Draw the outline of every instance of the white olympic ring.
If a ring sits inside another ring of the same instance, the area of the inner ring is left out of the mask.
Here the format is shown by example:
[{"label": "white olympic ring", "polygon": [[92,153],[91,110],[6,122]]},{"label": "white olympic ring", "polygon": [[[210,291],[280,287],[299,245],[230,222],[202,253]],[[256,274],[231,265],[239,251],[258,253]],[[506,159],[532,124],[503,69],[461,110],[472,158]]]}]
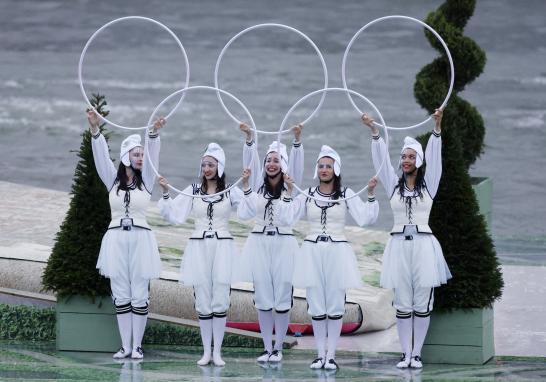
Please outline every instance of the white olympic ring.
[{"label": "white olympic ring", "polygon": [[[252,26],[241,31],[231,38],[221,51],[216,63],[214,75],[214,87],[219,88],[218,74],[221,61],[226,51],[233,42],[242,35],[252,30],[267,27],[277,27],[297,33],[302,37],[309,42],[316,52],[321,62],[324,74],[324,88],[327,88],[328,84],[328,76],[326,64],[322,54],[314,42],[306,35],[302,32],[292,27],[283,24],[269,23],[265,23]],[[225,111],[233,120],[239,124],[242,123],[228,110],[221,97],[220,92],[217,95],[220,102]],[[318,111],[322,105],[326,94],[324,94],[318,105],[309,117],[299,124],[305,125]],[[264,134],[278,134],[278,132],[270,131],[256,130],[256,132]],[[290,132],[291,128],[281,132],[283,133]]]},{"label": "white olympic ring", "polygon": [[[252,116],[247,108],[240,100],[230,93],[224,90],[209,86],[191,86],[175,91],[165,98],[154,110],[149,119],[148,124],[151,124],[159,109],[172,98],[180,94],[184,94],[188,91],[202,89],[216,91],[228,96],[241,106],[249,118],[252,130],[255,130],[255,125]],[[201,195],[201,194],[196,195],[187,193],[169,184],[168,187],[180,194],[195,198],[208,198],[221,195],[229,191],[242,181],[242,176],[233,184],[222,191],[217,193]],[[148,149],[148,134],[146,134],[145,143],[145,158],[158,178],[160,175],[151,160]],[[254,140],[257,148],[258,142],[258,134],[255,134]],[[253,157],[248,167],[251,167],[254,159]]]},{"label": "white olympic ring", "polygon": [[[297,106],[309,98],[317,94],[333,91],[349,93],[355,95],[369,104],[378,116],[382,123],[381,127],[383,127],[387,153],[384,157],[382,162],[374,177],[377,177],[385,163],[388,155],[388,148],[389,142],[388,133],[388,129],[384,128],[385,122],[381,114],[375,105],[371,101],[361,94],[350,89],[342,88],[326,88],[311,92],[298,100],[287,112],[280,126],[278,134],[278,142],[281,142],[282,130],[286,123],[289,116]],[[301,193],[314,200],[324,202],[325,200],[311,195],[306,191],[302,190],[299,186],[294,183],[293,186]],[[339,198],[335,200],[336,202],[348,200],[359,195],[369,187],[367,185],[350,197],[344,198]]]},{"label": "white olympic ring", "polygon": [[[101,115],[96,110],[91,104],[86,94],[83,84],[83,78],[82,73],[83,61],[87,50],[91,43],[101,31],[110,26],[119,22],[130,20],[142,20],[151,22],[159,26],[169,33],[174,39],[178,45],[184,57],[186,68],[186,78],[184,88],[189,86],[190,70],[188,58],[185,50],[181,42],[175,34],[167,27],[163,24],[153,19],[140,16],[128,16],[113,20],[104,25],[95,32],[88,40],[80,56],[78,67],[78,75],[80,90],[89,108],[92,109],[103,122],[122,129],[133,130],[140,130],[153,127],[150,125],[138,127],[127,127],[114,123]],[[165,118],[168,119],[172,113],[176,110],[181,103],[184,97],[183,94],[181,98],[175,106]]]},{"label": "white olympic ring", "polygon": [[[343,87],[347,90],[346,71],[346,66],[347,56],[351,47],[358,36],[369,27],[379,22],[390,19],[398,19],[411,20],[423,26],[431,32],[439,41],[442,45],[448,58],[450,66],[450,83],[448,92],[444,100],[439,109],[444,109],[451,95],[454,83],[454,65],[452,57],[447,45],[439,34],[431,27],[427,24],[417,19],[408,16],[396,15],[392,15],[390,16],[380,17],[366,24],[359,30],[356,33],[352,38],[346,48],[342,61],[342,77]],[[376,123],[379,126],[394,130],[407,130],[415,128],[425,124],[432,119],[430,115],[429,117],[420,123],[408,126],[395,127],[393,126],[383,126]],[[354,102],[350,94],[348,92],[348,96],[354,108],[362,115],[363,113]]]}]

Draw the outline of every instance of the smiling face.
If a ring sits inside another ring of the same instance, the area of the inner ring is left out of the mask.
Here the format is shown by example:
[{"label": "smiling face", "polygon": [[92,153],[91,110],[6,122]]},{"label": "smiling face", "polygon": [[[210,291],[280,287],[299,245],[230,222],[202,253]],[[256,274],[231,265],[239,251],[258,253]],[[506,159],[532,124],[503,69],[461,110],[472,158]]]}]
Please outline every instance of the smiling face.
[{"label": "smiling face", "polygon": [[401,168],[402,170],[405,174],[409,174],[413,173],[416,169],[416,164],[417,154],[415,150],[408,148],[402,152],[400,162]]},{"label": "smiling face", "polygon": [[216,178],[217,174],[218,161],[214,158],[210,156],[204,156],[202,159],[201,166],[201,170],[206,180],[212,180]]},{"label": "smiling face", "polygon": [[329,182],[333,179],[334,173],[334,159],[330,157],[323,157],[321,158],[320,158],[317,164],[317,169],[319,180],[322,182]]},{"label": "smiling face", "polygon": [[132,167],[137,170],[142,170],[143,163],[144,157],[144,151],[142,147],[138,146],[130,150],[128,156],[129,154],[129,159]]},{"label": "smiling face", "polygon": [[280,155],[276,152],[271,152],[266,156],[265,165],[265,170],[266,174],[270,177],[273,177],[279,174],[281,170],[281,159]]}]

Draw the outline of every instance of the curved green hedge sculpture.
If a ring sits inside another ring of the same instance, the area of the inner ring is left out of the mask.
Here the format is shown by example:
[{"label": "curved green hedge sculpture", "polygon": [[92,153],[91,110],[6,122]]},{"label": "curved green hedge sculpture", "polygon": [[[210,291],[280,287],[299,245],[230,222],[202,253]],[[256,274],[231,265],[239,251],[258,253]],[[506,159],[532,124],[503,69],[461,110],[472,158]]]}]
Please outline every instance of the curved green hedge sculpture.
[{"label": "curved green hedge sculpture", "polygon": [[[434,28],[446,42],[452,54],[455,68],[455,82],[453,94],[444,112],[442,127],[443,153],[442,151],[443,173],[438,192],[435,199],[430,218],[430,225],[441,245],[453,276],[447,285],[437,289],[435,306],[439,309],[472,308],[491,307],[492,303],[501,296],[503,283],[500,267],[492,241],[487,230],[484,218],[480,213],[468,170],[480,154],[483,148],[484,128],[483,119],[475,108],[456,94],[481,74],[486,60],[485,53],[468,37],[463,36],[463,29],[475,8],[475,0],[448,0],[436,10],[430,13],[425,22]],[[442,102],[448,88],[449,65],[442,47],[429,32],[425,31],[430,43],[443,55],[426,66],[417,75],[414,90],[417,101],[431,114]],[[428,138],[428,134],[419,138],[424,145]]]}]

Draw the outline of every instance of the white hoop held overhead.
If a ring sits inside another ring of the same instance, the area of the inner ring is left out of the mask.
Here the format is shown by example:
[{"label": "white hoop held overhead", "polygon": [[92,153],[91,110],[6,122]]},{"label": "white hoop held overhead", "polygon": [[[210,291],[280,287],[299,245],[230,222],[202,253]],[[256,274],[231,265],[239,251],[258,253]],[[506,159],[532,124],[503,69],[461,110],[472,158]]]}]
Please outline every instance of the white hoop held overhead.
[{"label": "white hoop held overhead", "polygon": [[[221,61],[226,51],[235,40],[244,34],[255,29],[270,27],[276,27],[288,30],[296,33],[305,39],[315,50],[321,62],[324,75],[324,88],[327,88],[328,84],[328,76],[327,67],[323,56],[316,44],[306,35],[302,32],[292,27],[283,24],[271,23],[265,23],[252,26],[241,31],[231,38],[221,51],[216,63],[214,75],[214,83],[215,87],[219,88],[218,74]],[[324,94],[319,103],[310,116],[300,123],[304,126],[318,112],[322,105],[326,94]],[[239,124],[241,123],[228,109],[221,98],[221,94],[217,93],[218,98],[222,106],[226,112],[233,120]],[[278,132],[270,131],[256,130],[258,133],[270,135],[278,134]],[[291,129],[290,127],[289,129],[282,131],[282,133],[288,133]]]},{"label": "white hoop held overhead", "polygon": [[[390,19],[401,19],[413,21],[423,26],[431,32],[439,41],[442,45],[448,58],[450,66],[450,85],[446,96],[443,102],[439,108],[443,110],[445,107],[451,95],[454,83],[454,65],[452,57],[447,45],[440,35],[431,27],[422,21],[408,16],[396,15],[392,15],[375,19],[362,27],[352,38],[347,46],[342,59],[342,77],[343,87],[347,90],[346,71],[346,62],[349,51],[357,37],[369,27],[379,22]],[[382,127],[386,127],[386,129],[399,130],[406,130],[415,128],[423,125],[431,120],[431,116],[420,123],[408,126],[395,127],[393,126],[383,126],[377,123],[375,125]],[[353,107],[362,115],[363,113],[354,102],[350,94],[347,94]]]},{"label": "white hoop held overhead", "polygon": [[[385,122],[381,114],[375,105],[367,98],[361,94],[350,89],[342,88],[326,88],[311,92],[298,100],[287,112],[280,126],[278,134],[278,141],[280,142],[282,134],[282,129],[287,122],[288,118],[295,108],[299,106],[303,102],[316,94],[330,92],[332,91],[341,92],[354,95],[368,103],[375,112],[381,121],[384,132],[384,137],[387,153],[377,172],[374,176],[377,177],[385,163],[388,155],[389,138],[388,137],[388,129],[384,128]],[[324,202],[324,199],[321,199],[308,194],[308,192],[302,189],[294,183],[293,186],[301,193],[314,200]],[[359,195],[369,187],[367,185],[350,197],[336,199],[336,201],[343,201],[348,200]]]},{"label": "white hoop held overhead", "polygon": [[[104,25],[95,32],[89,39],[84,47],[80,56],[78,67],[78,75],[80,90],[89,108],[95,111],[101,121],[115,127],[130,130],[139,130],[154,127],[150,125],[138,127],[130,127],[124,126],[114,123],[101,115],[96,110],[91,104],[86,94],[83,84],[83,78],[82,74],[83,62],[87,50],[92,42],[97,36],[101,32],[106,28],[117,23],[128,20],[137,20],[148,21],[161,27],[171,35],[179,47],[184,57],[186,68],[186,78],[184,88],[189,86],[190,70],[188,58],[185,50],[181,42],[175,34],[167,27],[163,24],[153,19],[140,16],[128,16],[113,20]],[[185,95],[182,95],[179,101],[165,118],[168,119],[171,115],[180,105]]]},{"label": "white hoop held overhead", "polygon": [[[159,109],[172,98],[180,94],[184,95],[188,91],[201,89],[206,90],[212,90],[228,96],[243,108],[249,119],[252,128],[255,129],[255,124],[252,116],[247,108],[240,100],[230,93],[221,89],[209,86],[191,86],[175,91],[164,99],[154,110],[150,117],[148,124],[151,124]],[[242,181],[242,177],[229,187],[222,191],[214,194],[196,195],[186,193],[169,184],[168,187],[180,194],[195,198],[207,198],[221,195],[229,191]],[[146,134],[144,149],[145,153],[145,158],[158,178],[160,175],[150,158],[148,147],[148,134]],[[257,148],[258,142],[258,138],[256,133],[254,139]],[[254,156],[249,164],[249,168],[253,164]]]}]

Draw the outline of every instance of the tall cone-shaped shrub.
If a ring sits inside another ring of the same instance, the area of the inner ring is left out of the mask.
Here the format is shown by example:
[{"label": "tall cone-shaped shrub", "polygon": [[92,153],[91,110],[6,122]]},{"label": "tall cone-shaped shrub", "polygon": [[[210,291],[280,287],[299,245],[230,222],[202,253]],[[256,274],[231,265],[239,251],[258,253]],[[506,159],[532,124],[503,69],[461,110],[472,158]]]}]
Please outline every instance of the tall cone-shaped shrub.
[{"label": "tall cone-shaped shrub", "polygon": [[[81,146],[77,154],[79,160],[75,170],[73,182],[70,193],[72,197],[67,214],[56,236],[55,243],[43,276],[43,283],[44,289],[54,291],[58,297],[67,297],[73,295],[81,295],[93,298],[110,295],[109,281],[101,276],[96,268],[97,259],[99,254],[102,236],[106,231],[111,218],[108,193],[97,173],[94,162],[91,144],[91,135],[88,129],[83,129]],[[109,112],[104,109],[107,104],[104,96],[96,94],[92,98],[91,103],[101,115],[107,116]],[[104,123],[100,128],[104,133]]]},{"label": "tall cone-shaped shrub", "polygon": [[[485,131],[483,119],[476,108],[461,98],[457,94],[482,73],[486,60],[485,54],[474,41],[463,35],[463,30],[475,7],[475,0],[447,0],[437,10],[430,13],[425,22],[437,31],[446,42],[453,57],[456,77],[452,96],[445,110],[442,125],[443,149],[442,153],[443,173],[438,192],[435,199],[430,218],[430,225],[441,245],[453,276],[448,284],[437,289],[435,307],[446,310],[463,308],[482,308],[489,307],[501,296],[503,283],[500,267],[492,241],[488,233],[484,217],[480,213],[468,170],[482,152]],[[417,100],[430,114],[441,104],[448,90],[446,78],[449,73],[449,63],[442,46],[430,32],[424,31],[432,46],[440,52],[441,56],[423,68],[417,75],[414,91]],[[425,144],[429,134],[419,137],[420,142]]]}]

